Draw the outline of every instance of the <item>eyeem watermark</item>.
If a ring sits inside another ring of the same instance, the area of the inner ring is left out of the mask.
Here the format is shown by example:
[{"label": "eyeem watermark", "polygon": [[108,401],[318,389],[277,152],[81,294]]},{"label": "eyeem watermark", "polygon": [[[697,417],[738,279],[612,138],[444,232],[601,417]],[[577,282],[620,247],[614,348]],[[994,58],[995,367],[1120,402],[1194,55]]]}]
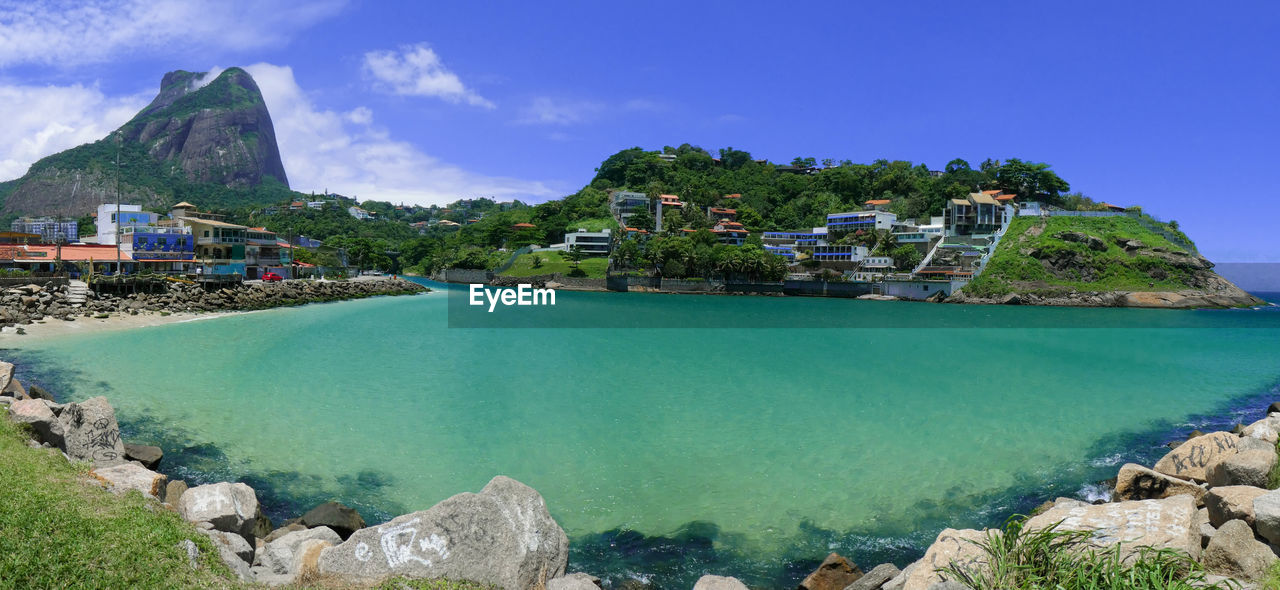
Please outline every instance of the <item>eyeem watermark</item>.
[{"label": "eyeem watermark", "polygon": [[506,306],[555,305],[555,289],[543,288],[534,289],[531,284],[520,284],[513,288],[498,288],[487,290],[480,284],[469,284],[469,306],[485,306],[487,299],[488,312],[492,313],[499,304]]}]

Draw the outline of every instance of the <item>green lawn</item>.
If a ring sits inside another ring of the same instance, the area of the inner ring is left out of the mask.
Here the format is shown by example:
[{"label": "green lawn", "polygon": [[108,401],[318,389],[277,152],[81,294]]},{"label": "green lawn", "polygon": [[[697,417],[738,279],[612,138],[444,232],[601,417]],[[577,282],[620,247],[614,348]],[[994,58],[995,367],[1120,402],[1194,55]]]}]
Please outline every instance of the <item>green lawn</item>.
[{"label": "green lawn", "polygon": [[[1186,251],[1128,217],[1052,217],[1045,220],[1029,217],[1015,218],[982,274],[964,289],[966,293],[977,296],[993,297],[1013,292],[1034,292],[1046,294],[1068,291],[1175,291],[1189,288],[1190,272],[1152,255],[1125,251],[1117,242],[1121,240],[1139,240],[1147,249],[1159,247],[1176,253]],[[1052,273],[1040,261],[1060,254],[1077,256],[1084,262],[1065,276]],[[1083,243],[1065,241],[1055,237],[1064,232],[1078,232],[1101,239],[1108,246],[1102,251],[1092,250]]]},{"label": "green lawn", "polygon": [[[86,466],[70,464],[56,451],[27,448],[25,435],[5,417],[0,417],[0,476],[5,496],[0,503],[0,588],[225,588],[242,586],[238,581],[233,581],[210,541],[178,516],[134,491],[118,497],[99,487],[82,484],[88,477]],[[196,542],[201,553],[199,570],[191,569],[186,551],[178,546],[185,538]]]},{"label": "green lawn", "polygon": [[[503,272],[502,276],[522,277],[556,273],[567,275],[574,269],[572,262],[564,258],[562,252],[536,252],[521,255],[507,271]],[[587,278],[605,278],[609,260],[604,256],[584,258],[577,267],[585,272]],[[535,256],[541,260],[540,266],[534,266]]]}]

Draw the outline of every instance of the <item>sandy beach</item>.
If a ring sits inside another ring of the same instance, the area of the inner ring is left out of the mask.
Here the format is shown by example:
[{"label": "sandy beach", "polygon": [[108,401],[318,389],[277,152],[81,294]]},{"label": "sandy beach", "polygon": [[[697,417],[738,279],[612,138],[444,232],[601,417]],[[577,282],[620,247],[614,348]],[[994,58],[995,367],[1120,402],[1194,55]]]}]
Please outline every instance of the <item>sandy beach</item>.
[{"label": "sandy beach", "polygon": [[[78,317],[73,321],[66,321],[53,318],[47,318],[28,325],[0,328],[0,347],[20,347],[25,343],[32,343],[58,337],[83,335],[101,332],[144,328],[180,322],[209,320],[234,314],[253,313],[237,311],[199,313],[189,312],[176,312],[165,315],[157,312],[141,312],[137,315],[119,314],[112,314],[107,318],[92,318]],[[24,329],[24,334],[17,334],[18,328]]]}]

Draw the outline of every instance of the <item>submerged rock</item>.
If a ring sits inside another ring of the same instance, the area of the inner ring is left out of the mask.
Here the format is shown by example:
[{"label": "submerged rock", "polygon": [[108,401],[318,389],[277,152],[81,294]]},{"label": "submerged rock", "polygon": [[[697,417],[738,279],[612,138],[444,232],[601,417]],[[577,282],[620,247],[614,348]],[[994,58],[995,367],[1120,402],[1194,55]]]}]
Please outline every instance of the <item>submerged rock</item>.
[{"label": "submerged rock", "polygon": [[124,445],[126,459],[142,463],[144,467],[151,469],[155,469],[159,464],[163,457],[163,452],[161,448],[156,446],[131,444],[126,442]]},{"label": "submerged rock", "polygon": [[563,574],[568,558],[568,537],[548,512],[543,498],[531,488],[510,478],[497,476],[478,493],[462,493],[445,500],[430,509],[400,516],[382,525],[359,530],[343,543],[323,551],[318,562],[320,574],[337,576],[353,582],[373,582],[389,576],[467,580],[511,590],[538,587]]},{"label": "submerged rock", "polygon": [[298,522],[308,528],[321,527],[328,527],[338,534],[343,540],[347,539],[356,531],[366,527],[365,522],[358,512],[338,502],[330,501],[313,508],[300,517]]}]

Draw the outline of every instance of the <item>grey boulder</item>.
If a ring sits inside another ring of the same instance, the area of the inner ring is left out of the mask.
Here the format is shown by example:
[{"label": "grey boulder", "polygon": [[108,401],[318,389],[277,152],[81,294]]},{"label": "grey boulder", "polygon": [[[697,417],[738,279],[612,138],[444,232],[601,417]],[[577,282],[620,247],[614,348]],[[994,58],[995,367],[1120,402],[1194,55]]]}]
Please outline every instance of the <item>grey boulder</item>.
[{"label": "grey boulder", "polygon": [[845,588],[845,590],[877,590],[898,576],[902,572],[897,567],[889,563],[884,563],[873,568],[860,578]]},{"label": "grey boulder", "polygon": [[[585,573],[572,573],[547,581],[546,590],[599,590],[602,586],[599,578]],[[700,587],[695,584],[695,589]]]},{"label": "grey boulder", "polygon": [[360,530],[340,545],[326,549],[320,555],[318,564],[321,575],[333,574],[353,582],[373,582],[391,576],[467,580],[511,590],[539,587],[562,575],[567,564],[568,539],[561,527],[551,518],[543,498],[531,488],[510,478],[498,475],[478,493],[462,493],[445,500],[429,509],[400,516],[384,524]]},{"label": "grey boulder", "polygon": [[1232,520],[1223,524],[1211,540],[1201,556],[1201,560],[1206,569],[1213,572],[1247,580],[1258,580],[1264,577],[1267,570],[1278,559],[1268,545],[1255,539],[1252,528],[1242,520]]},{"label": "grey boulder", "polygon": [[1201,551],[1201,534],[1195,522],[1197,511],[1194,498],[1188,494],[1161,499],[1116,502],[1098,505],[1055,507],[1028,520],[1025,525],[1026,531],[1041,530],[1057,526],[1057,530],[1090,532],[1090,544],[1103,549],[1120,543],[1122,556],[1126,558],[1140,551],[1142,547],[1179,550],[1195,558]]},{"label": "grey boulder", "polygon": [[0,361],[0,390],[8,388],[13,377],[15,366],[11,363]]},{"label": "grey boulder", "polygon": [[149,469],[155,469],[159,464],[163,457],[163,453],[162,448],[155,446],[124,443],[125,455],[127,460],[140,462],[145,467]]},{"label": "grey boulder", "polygon": [[245,484],[221,482],[187,489],[181,496],[176,507],[184,519],[193,522],[209,522],[217,530],[239,535],[248,543],[253,544],[253,532],[256,523],[255,518],[258,511],[258,504],[254,490]]},{"label": "grey boulder", "polygon": [[1181,494],[1188,494],[1200,501],[1205,493],[1205,488],[1197,484],[1152,470],[1137,464],[1129,463],[1122,466],[1117,475],[1115,489],[1115,497],[1120,500],[1134,500],[1159,499]]},{"label": "grey boulder", "polygon": [[254,547],[242,537],[236,534],[215,530],[210,531],[200,531],[209,537],[220,550],[224,548],[228,550],[247,565],[253,561],[254,557]]},{"label": "grey boulder", "polygon": [[339,535],[327,527],[318,527],[288,533],[266,544],[260,556],[260,563],[272,573],[279,575],[292,575],[298,573],[294,568],[298,566],[296,553],[298,549],[305,541],[316,539],[327,541],[334,546],[341,542]]},{"label": "grey boulder", "polygon": [[324,526],[333,530],[344,540],[348,538],[356,531],[366,527],[366,523],[357,511],[338,502],[327,502],[311,509],[301,517],[298,522],[306,527],[311,528]]},{"label": "grey boulder", "polygon": [[1232,433],[1219,431],[1193,438],[1183,443],[1164,456],[1153,468],[1156,471],[1179,478],[1202,482],[1206,480],[1206,468],[1213,462],[1225,456],[1236,454],[1239,450],[1239,437]]},{"label": "grey boulder", "polygon": [[1275,466],[1277,458],[1273,448],[1266,450],[1246,450],[1233,455],[1227,455],[1213,462],[1207,469],[1207,481],[1209,486],[1235,486],[1239,485],[1259,487],[1267,487],[1269,474]]},{"label": "grey boulder", "polygon": [[119,428],[112,408],[105,397],[99,396],[81,402],[67,404],[58,417],[64,436],[64,451],[71,460],[91,461],[96,465],[109,465],[124,462],[125,450],[119,434]]},{"label": "grey boulder", "polygon": [[122,463],[105,467],[98,467],[90,471],[92,475],[107,485],[108,489],[114,493],[124,493],[130,490],[136,490],[145,495],[160,501],[165,499],[167,484],[167,476],[150,470],[133,463]]},{"label": "grey boulder", "polygon": [[1253,501],[1253,510],[1255,518],[1255,525],[1258,535],[1266,539],[1273,545],[1280,545],[1280,490],[1273,490],[1257,496]]},{"label": "grey boulder", "polygon": [[[692,590],[748,590],[747,586],[737,579],[732,577],[719,576],[715,575],[705,575],[698,579]],[[591,590],[584,586],[582,590]],[[549,585],[548,590],[552,590]]]},{"label": "grey boulder", "polygon": [[1221,486],[1210,489],[1205,496],[1205,506],[1208,512],[1208,520],[1214,527],[1218,527],[1231,520],[1240,519],[1251,525],[1255,522],[1255,517],[1253,503],[1257,497],[1267,493],[1266,489],[1250,486]]},{"label": "grey boulder", "polygon": [[59,447],[64,446],[64,436],[62,426],[55,415],[43,401],[29,399],[12,402],[9,407],[10,418],[16,422],[30,425],[38,440]]}]

